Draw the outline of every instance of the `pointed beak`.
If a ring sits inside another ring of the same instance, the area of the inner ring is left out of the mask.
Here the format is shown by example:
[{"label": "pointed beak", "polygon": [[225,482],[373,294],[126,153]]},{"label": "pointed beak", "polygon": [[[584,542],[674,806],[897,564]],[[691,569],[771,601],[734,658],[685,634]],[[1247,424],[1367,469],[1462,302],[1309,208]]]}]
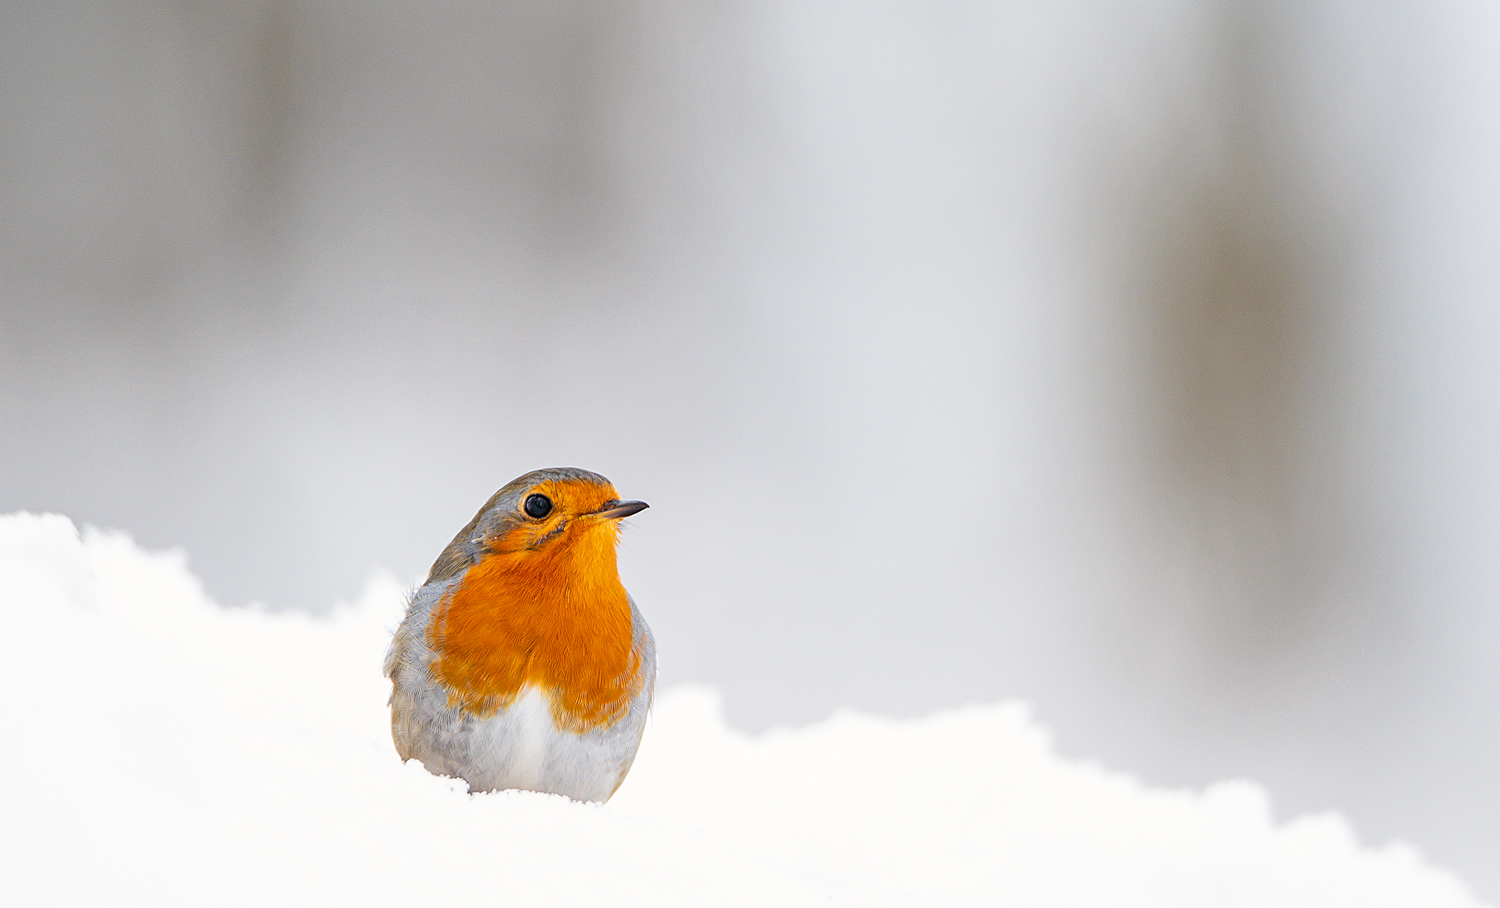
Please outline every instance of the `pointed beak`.
[{"label": "pointed beak", "polygon": [[646,502],[633,500],[611,500],[605,504],[603,509],[593,512],[592,516],[602,519],[621,519],[637,513],[649,507]]}]

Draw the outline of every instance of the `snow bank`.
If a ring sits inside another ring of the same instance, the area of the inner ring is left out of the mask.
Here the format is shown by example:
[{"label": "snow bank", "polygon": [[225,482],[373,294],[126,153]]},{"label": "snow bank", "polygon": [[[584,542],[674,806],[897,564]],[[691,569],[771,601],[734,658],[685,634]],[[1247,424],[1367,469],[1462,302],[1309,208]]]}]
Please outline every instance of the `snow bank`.
[{"label": "snow bank", "polygon": [[602,807],[517,791],[476,797],[397,758],[389,741],[381,656],[403,606],[403,587],[389,576],[373,579],[358,602],[325,619],[218,608],[209,601],[180,553],[144,553],[122,534],[77,531],[65,517],[0,516],[0,605],[5,621],[5,745],[0,756],[0,889],[7,904],[255,904],[773,905],[1362,906],[1475,906],[1454,876],[1428,866],[1407,846],[1361,849],[1338,816],[1317,816],[1273,826],[1263,792],[1248,783],[1225,783],[1201,793],[1148,790],[1124,775],[1054,756],[1045,735],[1019,705],[968,707],[909,722],[843,713],[813,727],[752,737],[725,728],[714,693],[698,688],[661,693],[636,767],[615,800]]}]

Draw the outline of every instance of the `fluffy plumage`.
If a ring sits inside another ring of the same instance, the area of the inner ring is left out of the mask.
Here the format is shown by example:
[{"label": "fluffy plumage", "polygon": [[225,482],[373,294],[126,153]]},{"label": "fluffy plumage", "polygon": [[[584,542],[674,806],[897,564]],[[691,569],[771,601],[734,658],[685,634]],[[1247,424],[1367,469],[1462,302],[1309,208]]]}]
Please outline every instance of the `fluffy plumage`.
[{"label": "fluffy plumage", "polygon": [[616,563],[619,519],[646,507],[642,502],[620,502],[612,484],[600,475],[570,467],[529,472],[498,491],[438,557],[425,583],[416,591],[387,656],[385,671],[392,681],[392,735],[402,760],[418,758],[430,772],[466,779],[472,791],[519,788],[563,794],[579,800],[606,801],[624,780],[638,747],[656,679],[655,648],[651,632],[620,581]]}]

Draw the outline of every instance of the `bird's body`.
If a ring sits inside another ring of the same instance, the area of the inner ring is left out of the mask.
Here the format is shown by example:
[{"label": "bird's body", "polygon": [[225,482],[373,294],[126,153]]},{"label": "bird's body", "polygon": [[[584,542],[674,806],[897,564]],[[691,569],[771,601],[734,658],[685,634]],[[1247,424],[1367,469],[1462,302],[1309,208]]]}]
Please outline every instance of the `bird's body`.
[{"label": "bird's body", "polygon": [[618,578],[615,556],[619,519],[646,507],[642,502],[621,502],[607,479],[587,471],[566,468],[529,472],[498,491],[444,551],[413,598],[386,659],[386,674],[392,679],[392,734],[401,759],[419,759],[430,772],[466,779],[472,791],[517,788],[562,794],[578,800],[607,801],[623,780],[635,757],[652,697],[656,668],[653,636]]}]

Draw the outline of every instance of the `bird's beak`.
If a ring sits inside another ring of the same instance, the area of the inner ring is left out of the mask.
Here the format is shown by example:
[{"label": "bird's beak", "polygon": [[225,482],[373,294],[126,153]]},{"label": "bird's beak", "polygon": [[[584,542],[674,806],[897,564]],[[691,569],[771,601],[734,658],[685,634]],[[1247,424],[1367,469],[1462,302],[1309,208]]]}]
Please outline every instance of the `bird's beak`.
[{"label": "bird's beak", "polygon": [[592,516],[602,519],[621,519],[637,513],[649,507],[646,502],[633,500],[611,500],[605,504],[603,509],[593,512]]}]

